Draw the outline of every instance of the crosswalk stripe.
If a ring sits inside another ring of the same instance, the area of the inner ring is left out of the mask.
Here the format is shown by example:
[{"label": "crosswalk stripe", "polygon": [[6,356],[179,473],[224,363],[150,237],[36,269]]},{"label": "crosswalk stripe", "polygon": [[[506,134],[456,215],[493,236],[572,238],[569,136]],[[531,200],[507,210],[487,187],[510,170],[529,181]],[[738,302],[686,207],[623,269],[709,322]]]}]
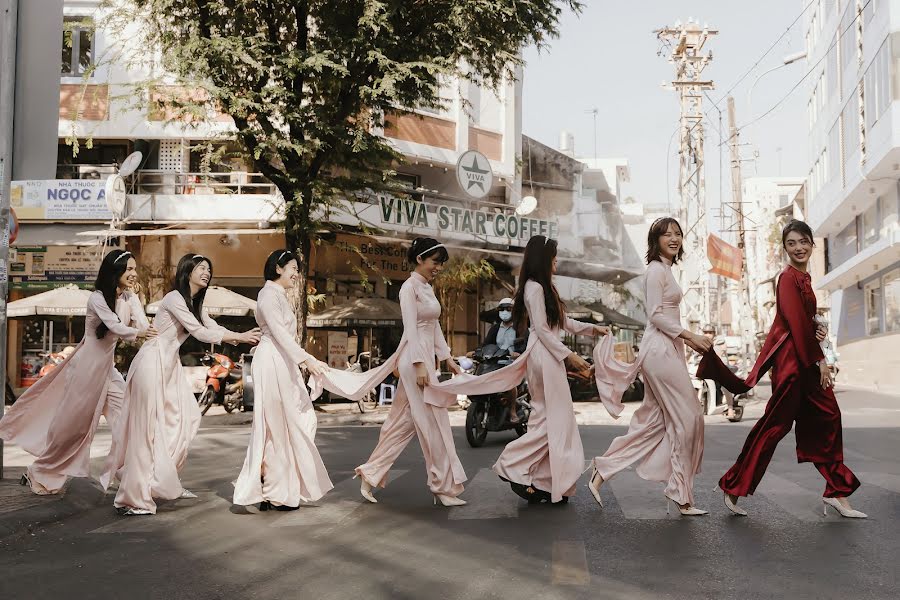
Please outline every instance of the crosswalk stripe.
[{"label": "crosswalk stripe", "polygon": [[791,481],[772,473],[767,473],[763,478],[757,489],[757,494],[761,494],[766,498],[799,520],[806,522],[822,522],[820,493],[802,487]]},{"label": "crosswalk stripe", "polygon": [[584,543],[580,541],[554,541],[552,549],[552,557],[551,580],[553,584],[562,585],[588,585],[590,581],[590,574],[588,568]]},{"label": "crosswalk stripe", "polygon": [[[360,480],[348,477],[336,485],[329,493],[317,502],[303,505],[298,510],[285,513],[271,522],[269,527],[305,527],[337,524],[357,510],[368,504],[359,494]],[[393,470],[391,474],[391,480],[399,479],[406,474],[407,470]]]},{"label": "crosswalk stripe", "polygon": [[622,511],[626,519],[649,520],[666,518],[666,499],[663,493],[663,488],[661,484],[646,481],[640,478],[633,469],[628,469],[619,473],[604,484],[604,488],[609,487],[616,498],[617,504]]},{"label": "crosswalk stripe", "polygon": [[514,518],[518,516],[519,498],[512,493],[508,484],[502,481],[492,470],[484,468],[479,470],[475,477],[466,484],[466,490],[464,498],[469,502],[465,506],[455,507],[448,513],[448,520],[468,520]]},{"label": "crosswalk stripe", "polygon": [[226,510],[231,502],[222,498],[213,493],[195,490],[201,500],[178,500],[171,502],[167,502],[158,508],[156,515],[119,517],[105,525],[91,531],[88,533],[135,533],[152,531],[167,528],[197,516],[205,511]]},{"label": "crosswalk stripe", "polygon": [[896,493],[900,493],[900,476],[887,473],[865,472],[857,473],[857,477],[865,484],[876,486]]}]

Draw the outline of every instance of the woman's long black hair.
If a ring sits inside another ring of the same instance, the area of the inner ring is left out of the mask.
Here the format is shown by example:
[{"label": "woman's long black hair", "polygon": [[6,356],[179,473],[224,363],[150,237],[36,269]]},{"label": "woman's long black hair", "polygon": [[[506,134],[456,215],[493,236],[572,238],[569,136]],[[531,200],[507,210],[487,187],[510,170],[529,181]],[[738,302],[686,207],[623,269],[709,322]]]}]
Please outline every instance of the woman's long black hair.
[{"label": "woman's long black hair", "polygon": [[198,254],[186,254],[179,261],[176,270],[175,280],[173,284],[172,291],[178,291],[184,299],[186,304],[198,321],[202,322],[202,308],[208,286],[203,288],[192,298],[190,287],[190,277],[196,266],[205,261],[209,265],[210,281],[212,281],[213,273],[213,268],[210,259]]},{"label": "woman's long black hair", "polygon": [[524,331],[527,321],[527,312],[524,300],[524,292],[526,284],[530,279],[540,284],[543,289],[548,324],[552,328],[559,327],[565,320],[566,305],[561,299],[555,286],[552,281],[552,261],[557,256],[558,241],[539,235],[531,238],[526,246],[514,300],[513,319],[518,331]]},{"label": "woman's long black hair", "polygon": [[[101,292],[110,310],[115,311],[117,296],[117,290],[119,281],[126,271],[128,260],[132,257],[132,253],[120,249],[116,249],[109,252],[104,258],[99,269],[94,285],[94,289]],[[108,331],[108,327],[102,321],[96,330],[97,339],[103,339]]]}]

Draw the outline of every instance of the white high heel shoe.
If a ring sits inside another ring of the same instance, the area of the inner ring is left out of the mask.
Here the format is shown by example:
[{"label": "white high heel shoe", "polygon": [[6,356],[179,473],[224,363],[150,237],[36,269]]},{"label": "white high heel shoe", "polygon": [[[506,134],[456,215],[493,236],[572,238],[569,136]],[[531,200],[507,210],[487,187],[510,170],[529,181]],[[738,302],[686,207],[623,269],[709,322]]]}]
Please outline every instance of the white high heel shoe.
[{"label": "white high heel shoe", "polygon": [[444,507],[459,506],[467,505],[466,501],[459,498],[440,494],[434,494],[434,501],[435,506],[439,501]]},{"label": "white high heel shoe", "polygon": [[855,509],[845,507],[839,502],[837,498],[833,498],[823,497],[823,516],[827,516],[827,507],[830,506],[836,510],[842,517],[849,518],[859,518],[863,519],[867,518],[867,515]]},{"label": "white high heel shoe", "polygon": [[197,495],[190,491],[186,489],[183,489],[182,492],[179,497],[181,499],[194,499],[198,497]]},{"label": "white high heel shoe", "polygon": [[731,513],[737,516],[748,516],[747,511],[739,507],[735,501],[732,501],[730,495],[722,490],[718,486],[715,488],[722,491],[723,495],[723,500],[726,507]]},{"label": "white high heel shoe", "polygon": [[601,508],[603,508],[603,503],[600,494],[600,489],[605,481],[600,475],[596,468],[594,468],[590,479],[587,485],[592,495]]},{"label": "white high heel shoe", "polygon": [[356,479],[359,475],[361,482],[360,489],[360,493],[362,497],[366,500],[371,503],[378,503],[377,499],[376,499],[372,493],[373,487],[366,480],[366,479],[358,474],[354,474],[353,479]]},{"label": "white high heel shoe", "polygon": [[689,506],[688,508],[684,508],[678,503],[674,500],[665,495],[667,502],[667,514],[670,514],[670,506],[669,502],[674,503],[682,516],[698,516],[707,515],[708,511],[697,508],[693,506]]}]

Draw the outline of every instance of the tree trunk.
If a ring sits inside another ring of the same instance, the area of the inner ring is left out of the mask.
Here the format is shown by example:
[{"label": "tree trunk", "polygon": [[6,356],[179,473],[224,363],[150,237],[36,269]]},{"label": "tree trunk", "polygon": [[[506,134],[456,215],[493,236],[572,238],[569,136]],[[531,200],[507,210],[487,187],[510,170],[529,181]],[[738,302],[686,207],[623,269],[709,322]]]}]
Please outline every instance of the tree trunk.
[{"label": "tree trunk", "polygon": [[[297,254],[299,271],[299,282],[294,297],[295,314],[297,319],[297,333],[300,345],[305,346],[307,339],[307,328],[306,323],[309,310],[308,293],[308,285],[311,263],[311,242],[308,216],[311,190],[304,190],[302,194],[303,204],[299,205],[289,206],[285,218],[285,239],[287,248]],[[284,193],[285,198],[291,197]]]}]

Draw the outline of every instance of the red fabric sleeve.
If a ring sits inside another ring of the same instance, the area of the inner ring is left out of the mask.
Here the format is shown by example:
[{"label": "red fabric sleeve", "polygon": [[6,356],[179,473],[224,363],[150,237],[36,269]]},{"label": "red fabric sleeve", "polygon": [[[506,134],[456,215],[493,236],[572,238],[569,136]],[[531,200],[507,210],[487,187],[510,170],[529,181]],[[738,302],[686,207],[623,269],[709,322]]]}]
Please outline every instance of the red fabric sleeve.
[{"label": "red fabric sleeve", "polygon": [[777,310],[789,330],[800,364],[804,367],[812,366],[818,361],[824,359],[824,355],[815,336],[816,329],[813,318],[807,314],[800,288],[800,284],[793,275],[785,273],[779,278],[777,288]]}]

